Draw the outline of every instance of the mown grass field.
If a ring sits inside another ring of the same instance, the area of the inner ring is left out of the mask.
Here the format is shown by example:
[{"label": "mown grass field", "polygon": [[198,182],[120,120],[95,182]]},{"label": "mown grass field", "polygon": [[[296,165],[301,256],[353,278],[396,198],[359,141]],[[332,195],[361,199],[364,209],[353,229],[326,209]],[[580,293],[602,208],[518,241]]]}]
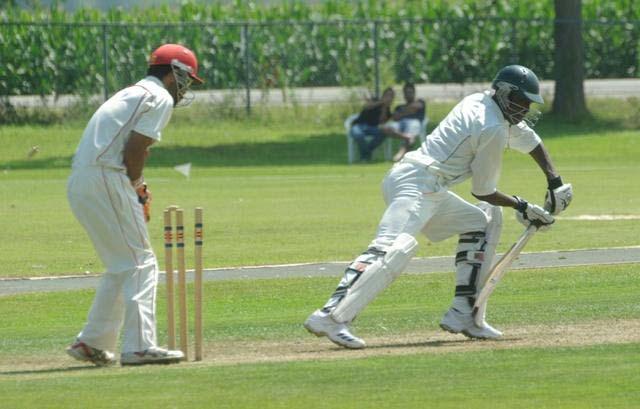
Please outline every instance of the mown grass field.
[{"label": "mown grass field", "polygon": [[[403,276],[358,318],[354,330],[370,344],[364,351],[346,351],[306,333],[300,323],[325,300],[337,283],[337,278],[303,278],[209,282],[205,286],[205,362],[159,367],[95,369],[70,360],[63,351],[83,324],[93,296],[93,290],[0,296],[0,406],[10,408],[171,408],[194,407],[237,408],[515,408],[635,408],[640,398],[640,341],[639,264],[512,271],[500,285],[489,305],[490,322],[506,332],[503,341],[477,342],[439,331],[438,322],[449,303],[454,284],[452,273]],[[268,112],[243,121],[212,118],[198,108],[178,113],[153,152],[145,173],[155,195],[154,212],[150,228],[156,250],[161,251],[162,208],[176,202],[188,210],[197,205],[205,206],[205,267],[216,267],[350,259],[362,251],[372,237],[383,206],[378,184],[390,165],[380,161],[368,165],[347,166],[341,110]],[[79,120],[59,127],[0,127],[0,225],[6,231],[0,251],[0,278],[101,272],[102,268],[85,235],[69,211],[64,192],[69,162],[84,124]],[[574,183],[575,200],[565,215],[640,215],[640,187],[633,179],[640,171],[640,141],[634,114],[622,100],[593,104],[594,118],[578,126],[543,120],[538,129],[566,181]],[[549,233],[536,235],[525,251],[591,248],[638,245],[639,220],[599,221],[559,220]],[[546,182],[528,157],[507,151],[499,188],[541,202]],[[435,244],[422,240],[418,256],[452,255],[456,238]],[[522,230],[508,211],[500,250],[504,250]],[[159,341],[166,337],[164,296],[159,296]],[[186,161],[194,164],[190,180],[171,168]],[[449,106],[433,104],[430,113],[435,124]],[[41,151],[29,159],[26,152],[36,144]],[[465,183],[456,191],[469,198]]]},{"label": "mown grass field", "polygon": [[[380,181],[391,165],[381,161],[366,165],[346,166],[346,145],[342,123],[344,108],[321,108],[314,110],[298,107],[288,112],[274,111],[259,113],[249,121],[214,119],[208,111],[194,106],[194,111],[179,110],[164,134],[164,140],[153,149],[145,174],[154,195],[153,216],[149,227],[155,249],[160,248],[162,237],[162,209],[171,204],[178,204],[189,210],[198,205],[205,207],[206,267],[215,267],[321,261],[348,260],[361,252],[371,239],[384,207],[380,192]],[[0,277],[14,277],[98,273],[103,270],[85,234],[70,212],[66,199],[65,187],[71,157],[85,123],[79,120],[62,126],[46,127],[0,127],[0,139],[4,144],[0,159],[0,225],[6,226],[8,238],[0,249]],[[565,215],[599,214],[640,215],[640,185],[629,180],[640,172],[638,131],[626,123],[636,114],[622,100],[594,103],[596,118],[582,125],[568,125],[555,121],[542,121],[539,130],[565,180],[574,184],[575,201]],[[569,221],[560,222],[545,237],[530,244],[529,250],[546,250],[636,245],[640,221]],[[506,151],[500,189],[535,202],[543,202],[545,179],[528,156]],[[454,238],[443,243],[423,242],[417,256],[450,255],[456,242]],[[517,223],[506,222],[503,241],[505,247],[521,231]],[[450,105],[432,104],[429,111],[434,125]],[[192,176],[187,180],[172,167],[188,162],[193,163]],[[469,199],[468,184],[463,184],[455,190]],[[41,151],[28,160],[27,151],[37,144]],[[513,220],[512,212],[506,211],[507,220]],[[186,221],[191,224],[192,216],[190,210]]]},{"label": "mown grass field", "polygon": [[[446,273],[403,276],[364,312],[353,327],[370,343],[365,351],[346,351],[306,333],[300,324],[309,312],[323,302],[336,283],[334,278],[239,280],[207,283],[205,313],[205,362],[162,367],[95,369],[70,360],[62,351],[83,322],[93,291],[82,291],[2,297],[0,332],[0,391],[4,407],[103,408],[130,406],[145,408],[200,407],[233,408],[380,408],[452,408],[473,406],[480,408],[634,408],[639,397],[640,363],[638,359],[640,308],[636,299],[640,289],[636,265],[515,271],[506,276],[490,305],[491,322],[506,332],[502,341],[479,342],[438,331],[437,324],[449,302],[454,277]],[[160,339],[165,339],[164,321],[159,322]],[[164,301],[160,296],[159,315],[164,317]]]}]

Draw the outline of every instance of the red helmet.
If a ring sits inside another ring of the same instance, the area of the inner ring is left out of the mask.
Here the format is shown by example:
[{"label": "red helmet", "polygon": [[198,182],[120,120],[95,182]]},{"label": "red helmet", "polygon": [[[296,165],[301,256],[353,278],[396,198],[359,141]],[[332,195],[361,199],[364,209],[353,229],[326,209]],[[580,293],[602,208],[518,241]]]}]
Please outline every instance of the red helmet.
[{"label": "red helmet", "polygon": [[198,64],[195,54],[189,49],[181,45],[175,44],[164,44],[152,52],[149,61],[149,66],[160,65],[171,65],[180,70],[188,74],[190,78],[199,83],[205,82],[201,78],[197,76]]}]

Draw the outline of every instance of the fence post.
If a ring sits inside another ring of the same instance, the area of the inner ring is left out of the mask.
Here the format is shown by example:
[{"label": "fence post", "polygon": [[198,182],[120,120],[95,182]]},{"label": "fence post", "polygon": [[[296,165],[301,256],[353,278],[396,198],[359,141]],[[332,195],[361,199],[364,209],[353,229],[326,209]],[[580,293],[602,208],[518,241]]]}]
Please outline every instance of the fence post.
[{"label": "fence post", "polygon": [[373,35],[374,56],[375,88],[375,97],[379,99],[380,93],[380,82],[379,61],[378,38],[378,27],[379,21],[374,19],[373,31],[372,35]]},{"label": "fence post", "polygon": [[250,92],[251,81],[250,74],[251,76],[250,67],[250,48],[249,27],[248,23],[242,26],[242,42],[244,49],[244,55],[245,77],[246,99],[246,111],[247,115],[251,115],[251,90]]},{"label": "fence post", "polygon": [[510,35],[511,39],[510,45],[511,53],[509,64],[520,64],[518,53],[518,36],[517,27],[518,19],[512,18],[514,19],[510,19],[511,23],[511,31]]},{"label": "fence post", "polygon": [[104,102],[109,98],[108,81],[108,74],[109,70],[108,65],[108,49],[107,24],[103,22],[102,27],[103,54],[103,90]]}]

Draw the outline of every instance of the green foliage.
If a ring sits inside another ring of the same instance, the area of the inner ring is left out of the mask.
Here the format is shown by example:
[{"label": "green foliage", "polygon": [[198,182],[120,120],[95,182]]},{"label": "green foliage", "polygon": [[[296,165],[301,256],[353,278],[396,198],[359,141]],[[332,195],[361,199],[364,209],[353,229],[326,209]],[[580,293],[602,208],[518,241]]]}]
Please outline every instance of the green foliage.
[{"label": "green foliage", "polygon": [[[476,0],[444,1],[408,0],[393,2],[374,0],[347,2],[334,0],[312,3],[295,0],[260,4],[238,0],[229,4],[186,1],[174,9],[166,5],[147,9],[112,9],[106,12],[85,8],[69,14],[56,7],[25,10],[7,6],[0,11],[0,59],[3,63],[0,79],[0,95],[69,93],[87,95],[102,93],[105,83],[110,92],[129,84],[144,74],[147,56],[152,49],[165,42],[183,43],[197,51],[207,88],[282,88],[303,86],[374,85],[375,47],[377,42],[380,72],[384,82],[448,82],[487,81],[504,64],[516,61],[530,67],[543,78],[553,78],[553,9],[551,0],[520,2],[504,0]],[[593,0],[584,2],[583,11],[587,77],[638,77],[638,50],[640,7],[634,7],[634,0],[611,2]]]}]

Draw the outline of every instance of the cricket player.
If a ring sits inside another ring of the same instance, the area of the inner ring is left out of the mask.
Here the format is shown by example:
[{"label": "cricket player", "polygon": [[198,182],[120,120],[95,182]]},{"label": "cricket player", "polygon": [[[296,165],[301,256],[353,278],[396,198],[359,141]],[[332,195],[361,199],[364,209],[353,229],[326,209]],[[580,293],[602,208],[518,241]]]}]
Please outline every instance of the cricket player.
[{"label": "cricket player", "polygon": [[[365,342],[351,333],[349,325],[378,294],[390,285],[405,268],[417,249],[416,235],[421,232],[434,243],[458,234],[459,238],[455,259],[456,283],[453,303],[440,322],[441,329],[454,333],[461,333],[470,338],[487,339],[499,338],[502,334],[483,320],[481,327],[474,323],[472,308],[489,272],[501,231],[503,206],[515,209],[517,220],[527,226],[533,222],[540,225],[540,230],[548,229],[554,221],[554,215],[565,209],[572,199],[572,185],[563,183],[541,139],[530,127],[529,111],[532,103],[543,104],[538,79],[530,69],[517,65],[509,65],[500,70],[492,83],[492,90],[470,95],[457,104],[417,150],[410,152],[385,175],[382,187],[387,207],[379,224],[376,236],[367,250],[349,265],[336,290],[323,307],[312,313],[304,323],[305,329],[318,336],[325,336],[338,345],[354,349],[365,348]],[[548,181],[544,208],[516,196],[509,195],[497,190],[503,152],[506,147],[531,155]],[[469,203],[448,189],[470,177],[471,181],[471,194],[481,202],[475,204]]]},{"label": "cricket player", "polygon": [[74,156],[67,188],[68,199],[72,212],[88,234],[106,270],[101,278],[86,324],[77,337],[77,341],[66,350],[69,355],[81,361],[87,361],[99,366],[109,365],[115,362],[114,353],[119,332],[122,326],[121,365],[131,365],[179,362],[183,357],[183,352],[158,348],[156,336],[156,291],[158,276],[158,264],[150,243],[147,226],[151,196],[143,177],[143,170],[150,146],[161,139],[161,132],[170,119],[174,107],[190,102],[187,92],[193,82],[203,83],[197,74],[198,64],[194,53],[182,45],[164,44],[151,53],[146,77],[135,84],[121,90],[105,102],[94,114],[85,129]]}]

